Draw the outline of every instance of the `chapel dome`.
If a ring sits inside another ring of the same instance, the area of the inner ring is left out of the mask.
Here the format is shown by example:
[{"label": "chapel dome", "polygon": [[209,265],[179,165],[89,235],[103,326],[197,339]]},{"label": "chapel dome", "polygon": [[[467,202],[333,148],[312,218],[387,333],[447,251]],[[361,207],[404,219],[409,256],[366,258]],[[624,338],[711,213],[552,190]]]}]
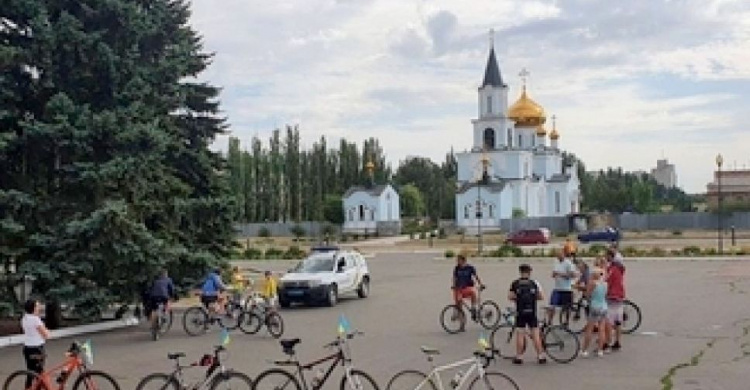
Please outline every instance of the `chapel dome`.
[{"label": "chapel dome", "polygon": [[546,119],[544,108],[533,100],[529,98],[525,86],[524,87],[522,93],[518,100],[508,109],[508,117],[516,122],[517,126],[528,127],[536,127],[545,123]]}]

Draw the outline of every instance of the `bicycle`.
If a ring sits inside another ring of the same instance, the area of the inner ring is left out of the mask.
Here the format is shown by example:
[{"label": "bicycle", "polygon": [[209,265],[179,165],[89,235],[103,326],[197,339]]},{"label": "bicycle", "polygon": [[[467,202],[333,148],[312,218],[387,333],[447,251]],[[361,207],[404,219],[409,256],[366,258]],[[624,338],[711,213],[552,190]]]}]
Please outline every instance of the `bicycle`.
[{"label": "bicycle", "polygon": [[283,335],[284,327],[283,319],[279,313],[267,304],[264,299],[256,295],[247,298],[245,308],[239,318],[238,322],[240,330],[247,334],[255,334],[260,330],[261,326],[265,325],[269,333],[273,338],[279,338]]},{"label": "bicycle", "polygon": [[[180,363],[180,359],[186,356],[183,352],[168,353],[168,359],[173,360],[175,368],[170,374],[160,373],[149,374],[140,381],[136,387],[136,390],[199,390],[204,389],[213,390],[218,389],[221,384],[229,384],[234,379],[238,380],[239,387],[227,386],[227,389],[238,390],[251,390],[253,386],[252,380],[246,375],[240,372],[228,369],[224,365],[221,358],[220,353],[226,351],[225,347],[221,346],[215,346],[213,354],[206,354],[198,361],[185,366]],[[195,367],[207,367],[205,377],[196,383],[186,384],[183,371],[185,369]]]},{"label": "bicycle", "polygon": [[[500,319],[500,309],[497,303],[491,300],[482,300],[481,295],[486,286],[479,286],[477,294],[477,300],[479,303],[477,307],[477,312],[476,316],[472,316],[472,320],[479,323],[483,327],[488,330],[492,329],[497,326]],[[445,331],[451,334],[458,333],[464,329],[466,322],[465,308],[471,309],[462,298],[460,305],[452,304],[447,305],[442,311],[440,316],[441,324]]]},{"label": "bicycle", "polygon": [[472,358],[467,359],[441,366],[434,366],[433,357],[439,354],[439,350],[422,346],[421,350],[425,355],[432,368],[428,374],[415,370],[404,370],[394,375],[387,384],[386,390],[443,390],[444,388],[440,374],[442,372],[467,366],[470,366],[467,372],[458,371],[449,384],[451,390],[462,390],[471,376],[476,372],[467,389],[476,390],[484,389],[489,390],[520,389],[513,379],[507,375],[499,372],[489,372],[485,370],[499,351],[492,349],[485,349],[475,352]]},{"label": "bicycle", "polygon": [[[542,346],[548,356],[557,363],[568,363],[577,358],[580,348],[580,341],[575,333],[562,325],[550,325],[543,318],[539,323],[539,329],[542,340]],[[504,321],[497,327],[493,329],[490,337],[491,341],[491,345],[493,349],[498,349],[500,356],[506,359],[512,359],[516,357],[516,345],[513,337],[516,331],[515,316],[515,310],[507,308],[505,312],[501,314]],[[508,329],[506,338],[503,334],[505,329]],[[531,335],[526,335],[530,339]]]},{"label": "bicycle", "polygon": [[[583,295],[579,300],[559,312],[559,323],[575,333],[580,334],[585,328],[587,321],[589,300]],[[636,331],[640,325],[642,320],[642,316],[640,308],[633,302],[629,300],[624,300],[622,304],[623,306],[623,321],[621,325],[622,332],[625,334],[630,334]]]},{"label": "bicycle", "polygon": [[186,333],[191,336],[196,336],[205,333],[211,325],[218,323],[220,327],[230,330],[236,329],[239,324],[238,320],[243,310],[242,303],[233,299],[228,299],[224,304],[224,314],[214,313],[208,309],[206,305],[194,306],[187,309],[183,316],[183,327]]},{"label": "bicycle", "polygon": [[[340,383],[340,389],[363,390],[367,384],[370,390],[380,390],[370,375],[353,367],[347,341],[358,335],[362,335],[362,332],[354,332],[338,338],[330,343],[326,344],[323,348],[337,348],[336,352],[325,357],[303,365],[297,359],[294,347],[302,341],[298,338],[279,341],[284,353],[288,356],[287,360],[271,362],[277,366],[290,366],[296,368],[294,374],[279,368],[271,368],[259,374],[256,380],[254,390],[320,390],[337,366],[341,365],[345,371]],[[310,370],[328,361],[333,361],[325,372],[320,367],[310,382],[309,386],[304,374],[305,370]]]},{"label": "bicycle", "polygon": [[[3,386],[3,390],[64,390],[67,383],[73,373],[77,372],[77,377],[73,385],[73,390],[102,390],[108,385],[110,390],[120,390],[119,385],[112,376],[102,371],[92,370],[88,368],[92,363],[83,352],[81,345],[77,343],[73,343],[66,353],[66,357],[63,363],[39,374],[26,370],[19,370],[10,374]],[[56,385],[52,383],[51,379],[54,373],[58,373],[56,380]],[[15,383],[14,380],[22,380],[24,383]],[[29,381],[32,386],[25,386]]]},{"label": "bicycle", "polygon": [[166,303],[159,303],[155,309],[156,314],[151,323],[151,332],[152,340],[156,341],[161,337],[159,336],[166,334],[171,328],[173,321],[173,313],[170,306],[168,302]]}]

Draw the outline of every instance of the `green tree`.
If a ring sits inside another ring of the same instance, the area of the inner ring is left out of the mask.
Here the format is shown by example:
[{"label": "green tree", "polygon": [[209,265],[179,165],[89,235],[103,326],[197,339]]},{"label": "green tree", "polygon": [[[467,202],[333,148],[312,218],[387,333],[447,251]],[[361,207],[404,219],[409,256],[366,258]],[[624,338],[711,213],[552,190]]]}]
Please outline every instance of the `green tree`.
[{"label": "green tree", "polygon": [[425,207],[425,203],[421,192],[414,184],[408,184],[400,187],[399,194],[402,214],[409,217],[420,217],[424,215]]},{"label": "green tree", "polygon": [[342,196],[330,194],[325,196],[323,215],[324,213],[324,220],[332,224],[337,224],[339,225],[344,223],[344,214]]}]

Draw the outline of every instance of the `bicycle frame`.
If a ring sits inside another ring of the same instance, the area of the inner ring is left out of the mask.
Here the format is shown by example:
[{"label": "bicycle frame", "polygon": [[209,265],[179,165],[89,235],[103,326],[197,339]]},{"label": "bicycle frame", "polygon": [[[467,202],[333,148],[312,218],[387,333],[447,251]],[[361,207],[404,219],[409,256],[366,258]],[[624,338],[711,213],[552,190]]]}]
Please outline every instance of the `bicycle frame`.
[{"label": "bicycle frame", "polygon": [[[325,357],[303,365],[296,360],[276,361],[273,363],[280,366],[292,366],[296,367],[298,377],[304,390],[318,390],[322,388],[337,366],[342,365],[345,369],[347,377],[349,376],[350,368],[342,350],[337,351],[337,352]],[[313,368],[331,360],[333,361],[326,371],[318,384],[310,389],[307,383],[304,373],[305,370],[312,370]]]},{"label": "bicycle frame", "polygon": [[184,378],[183,369],[196,367],[200,365],[197,362],[189,365],[181,365],[179,362],[179,358],[176,358],[175,369],[169,376],[180,384],[181,389],[191,389],[195,390],[205,388],[209,385],[218,374],[222,374],[226,372],[226,368],[221,361],[219,354],[221,350],[215,350],[213,357],[213,362],[206,370],[206,376],[199,382],[186,385]]},{"label": "bicycle frame", "polygon": [[[76,353],[70,352],[66,352],[66,358],[64,362],[50,369],[38,374],[39,382],[32,385],[31,390],[55,390],[53,389],[63,390],[67,382],[75,370],[80,375],[85,373],[87,369],[83,361]],[[67,372],[67,376],[63,377],[59,384],[53,384],[51,380],[52,374],[57,372]]]},{"label": "bicycle frame", "polygon": [[421,390],[424,385],[429,381],[431,381],[437,386],[437,390],[445,390],[440,374],[441,372],[466,366],[472,366],[462,376],[460,382],[456,385],[455,389],[462,389],[469,379],[473,377],[472,374],[476,371],[479,378],[484,377],[485,373],[484,367],[479,360],[479,357],[475,356],[475,357],[462,360],[442,366],[433,366],[433,368],[423,381],[419,383],[419,385],[413,390]]}]

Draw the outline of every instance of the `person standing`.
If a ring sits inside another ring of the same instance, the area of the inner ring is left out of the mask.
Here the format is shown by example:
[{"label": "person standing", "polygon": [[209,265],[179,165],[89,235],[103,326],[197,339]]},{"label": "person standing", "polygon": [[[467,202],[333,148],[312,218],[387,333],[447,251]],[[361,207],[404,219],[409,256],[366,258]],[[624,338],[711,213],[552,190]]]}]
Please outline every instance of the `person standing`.
[{"label": "person standing", "polygon": [[555,281],[553,290],[550,299],[550,307],[547,314],[548,323],[552,324],[556,308],[563,310],[570,307],[573,301],[572,292],[573,281],[577,275],[576,268],[570,260],[561,253],[557,257],[552,274],[552,277]]},{"label": "person standing", "polygon": [[276,310],[278,299],[278,283],[274,277],[271,271],[266,270],[264,273],[264,284],[262,292],[262,295],[266,305],[272,311]]},{"label": "person standing", "polygon": [[588,348],[592,340],[594,329],[598,330],[598,346],[597,353],[599,357],[603,356],[604,350],[606,343],[606,320],[607,304],[606,300],[607,290],[607,284],[603,279],[604,270],[600,268],[596,268],[591,275],[591,279],[588,284],[585,293],[590,301],[583,343],[581,351],[582,357],[588,357]]},{"label": "person standing", "polygon": [[525,340],[529,331],[537,353],[539,364],[546,364],[546,357],[542,345],[537,314],[537,302],[543,300],[543,291],[538,282],[530,278],[532,269],[530,265],[526,264],[519,265],[520,278],[512,282],[508,295],[508,299],[516,303],[516,312],[515,325],[518,330],[516,334],[516,356],[513,360],[513,363],[518,365],[523,363],[522,355],[525,350]]},{"label": "person standing", "polygon": [[621,336],[621,327],[624,320],[623,311],[623,302],[626,298],[624,283],[625,267],[621,259],[621,255],[618,259],[617,250],[611,249],[607,251],[606,258],[608,264],[606,280],[608,287],[606,296],[607,308],[607,315],[606,338],[608,344],[608,348],[614,351],[620,350],[621,346],[620,342]]},{"label": "person standing", "polygon": [[[50,335],[49,331],[40,318],[40,314],[42,306],[40,302],[34,299],[30,299],[24,303],[24,315],[21,321],[21,325],[23,332],[23,354],[26,364],[28,370],[39,374],[43,373],[46,354],[44,348],[45,343]],[[26,384],[26,388],[30,387],[32,383],[32,377],[27,375]]]}]

